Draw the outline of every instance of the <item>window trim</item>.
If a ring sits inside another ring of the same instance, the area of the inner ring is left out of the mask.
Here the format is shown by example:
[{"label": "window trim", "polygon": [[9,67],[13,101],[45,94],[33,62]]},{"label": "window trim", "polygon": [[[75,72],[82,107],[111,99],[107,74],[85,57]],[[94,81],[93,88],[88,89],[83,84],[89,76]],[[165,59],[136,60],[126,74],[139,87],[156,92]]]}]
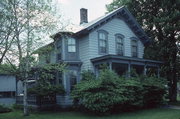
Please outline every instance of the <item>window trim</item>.
[{"label": "window trim", "polygon": [[[77,40],[73,38],[68,38],[67,45],[68,54],[69,53],[76,53],[77,52],[76,45],[77,44],[76,41]],[[75,47],[75,51],[69,51],[69,47],[72,46],[70,47],[74,46]],[[69,40],[71,39],[72,40],[73,39],[75,42],[74,41],[75,44],[69,44]]]},{"label": "window trim", "polygon": [[[139,52],[138,48],[139,50],[138,42],[138,38],[134,37],[129,38],[131,39],[131,56],[133,57],[137,57],[138,59],[138,50]],[[133,45],[132,43],[132,41],[136,41],[137,45],[136,44],[137,50],[136,56],[133,56],[133,54],[132,49],[133,51],[132,47],[136,45]]]},{"label": "window trim", "polygon": [[56,43],[56,60],[57,62],[61,60],[62,60],[62,41],[61,40],[57,40]]},{"label": "window trim", "polygon": [[[107,31],[103,30],[98,30],[97,33],[98,31],[98,53],[101,55],[108,54],[109,52],[108,38],[108,34],[109,34]],[[102,53],[100,50],[100,34],[99,36],[100,33],[104,33],[105,34],[106,46],[106,53]]]},{"label": "window trim", "polygon": [[116,48],[115,46],[116,50],[116,54],[119,55],[117,49],[118,49],[117,46],[117,37],[121,37],[122,39],[123,50],[122,55],[119,56],[124,56],[125,54],[124,40],[125,36],[119,33],[118,33],[116,34],[115,35],[115,44]]}]

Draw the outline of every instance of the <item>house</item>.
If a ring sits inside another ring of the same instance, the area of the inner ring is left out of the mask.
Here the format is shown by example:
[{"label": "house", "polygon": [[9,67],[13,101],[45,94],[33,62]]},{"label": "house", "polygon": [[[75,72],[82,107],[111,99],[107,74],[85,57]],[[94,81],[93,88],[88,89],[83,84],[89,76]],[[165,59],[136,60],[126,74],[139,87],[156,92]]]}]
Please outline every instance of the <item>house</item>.
[{"label": "house", "polygon": [[89,70],[93,71],[97,76],[100,69],[100,64],[108,64],[109,68],[115,71],[120,75],[129,74],[125,72],[130,72],[132,68],[136,70],[138,74],[142,74],[146,75],[149,68],[153,68],[157,75],[159,76],[159,66],[163,62],[146,59],[143,58],[144,51],[144,47],[150,43],[149,38],[131,14],[125,7],[122,7],[92,21],[88,23],[87,13],[87,9],[80,9],[80,26],[76,30],[68,31],[61,31],[51,36],[54,40],[54,42],[44,47],[53,46],[52,50],[47,53],[39,53],[39,64],[43,65],[47,63],[59,63],[63,62],[68,64],[68,72],[65,72],[57,77],[58,82],[63,85],[66,91],[67,95],[63,97],[58,97],[65,102],[59,102],[60,104],[64,104],[68,103],[70,91],[71,91],[73,86],[81,80],[81,75],[80,75],[83,70]]},{"label": "house", "polygon": [[16,92],[16,77],[12,75],[2,74],[0,74],[0,104],[6,105],[10,105],[15,104],[16,100],[15,98]]}]

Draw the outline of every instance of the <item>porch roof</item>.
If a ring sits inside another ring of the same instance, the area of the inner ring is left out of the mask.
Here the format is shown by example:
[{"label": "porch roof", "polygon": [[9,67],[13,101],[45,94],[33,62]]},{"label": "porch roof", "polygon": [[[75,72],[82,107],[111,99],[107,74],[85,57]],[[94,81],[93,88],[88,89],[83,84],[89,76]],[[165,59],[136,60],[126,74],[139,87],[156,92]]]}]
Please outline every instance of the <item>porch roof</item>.
[{"label": "porch roof", "polygon": [[155,66],[159,66],[164,63],[160,61],[146,59],[140,58],[130,57],[126,56],[110,55],[106,55],[104,56],[103,56],[91,59],[91,62],[96,65],[99,64],[101,64],[105,62],[110,62],[121,63],[130,64],[128,63],[136,65],[142,65]]}]

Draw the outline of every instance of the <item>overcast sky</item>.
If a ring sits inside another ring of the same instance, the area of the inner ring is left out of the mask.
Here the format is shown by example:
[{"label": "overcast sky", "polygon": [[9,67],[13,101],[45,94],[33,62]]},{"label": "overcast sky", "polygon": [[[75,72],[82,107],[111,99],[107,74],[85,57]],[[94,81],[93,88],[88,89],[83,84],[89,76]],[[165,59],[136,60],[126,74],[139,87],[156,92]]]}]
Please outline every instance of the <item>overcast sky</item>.
[{"label": "overcast sky", "polygon": [[114,0],[58,0],[58,4],[61,10],[61,15],[62,13],[65,19],[70,19],[72,23],[77,24],[81,23],[80,22],[80,8],[84,8],[88,9],[88,21],[94,20],[95,19],[105,14],[106,10],[105,5],[110,3]]}]

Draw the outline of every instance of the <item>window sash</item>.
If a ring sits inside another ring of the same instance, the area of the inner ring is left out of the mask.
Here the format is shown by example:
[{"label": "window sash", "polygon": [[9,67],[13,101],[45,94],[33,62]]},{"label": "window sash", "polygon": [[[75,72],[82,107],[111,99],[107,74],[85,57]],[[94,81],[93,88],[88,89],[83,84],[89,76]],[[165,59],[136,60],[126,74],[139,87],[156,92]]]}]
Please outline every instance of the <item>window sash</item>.
[{"label": "window sash", "polygon": [[71,38],[69,39],[68,40],[68,52],[76,52],[76,44],[75,39]]},{"label": "window sash", "polygon": [[132,57],[137,57],[137,46],[132,46]]},{"label": "window sash", "polygon": [[116,51],[118,55],[123,55],[124,47],[123,42],[123,38],[119,36],[116,36]]},{"label": "window sash", "polygon": [[107,45],[108,47],[107,42],[107,34],[103,32],[99,32],[98,36],[99,34],[99,53],[107,53]]},{"label": "window sash", "polygon": [[124,50],[123,45],[122,43],[117,43],[116,49],[117,51],[118,56],[119,55],[123,55],[123,48]]}]

